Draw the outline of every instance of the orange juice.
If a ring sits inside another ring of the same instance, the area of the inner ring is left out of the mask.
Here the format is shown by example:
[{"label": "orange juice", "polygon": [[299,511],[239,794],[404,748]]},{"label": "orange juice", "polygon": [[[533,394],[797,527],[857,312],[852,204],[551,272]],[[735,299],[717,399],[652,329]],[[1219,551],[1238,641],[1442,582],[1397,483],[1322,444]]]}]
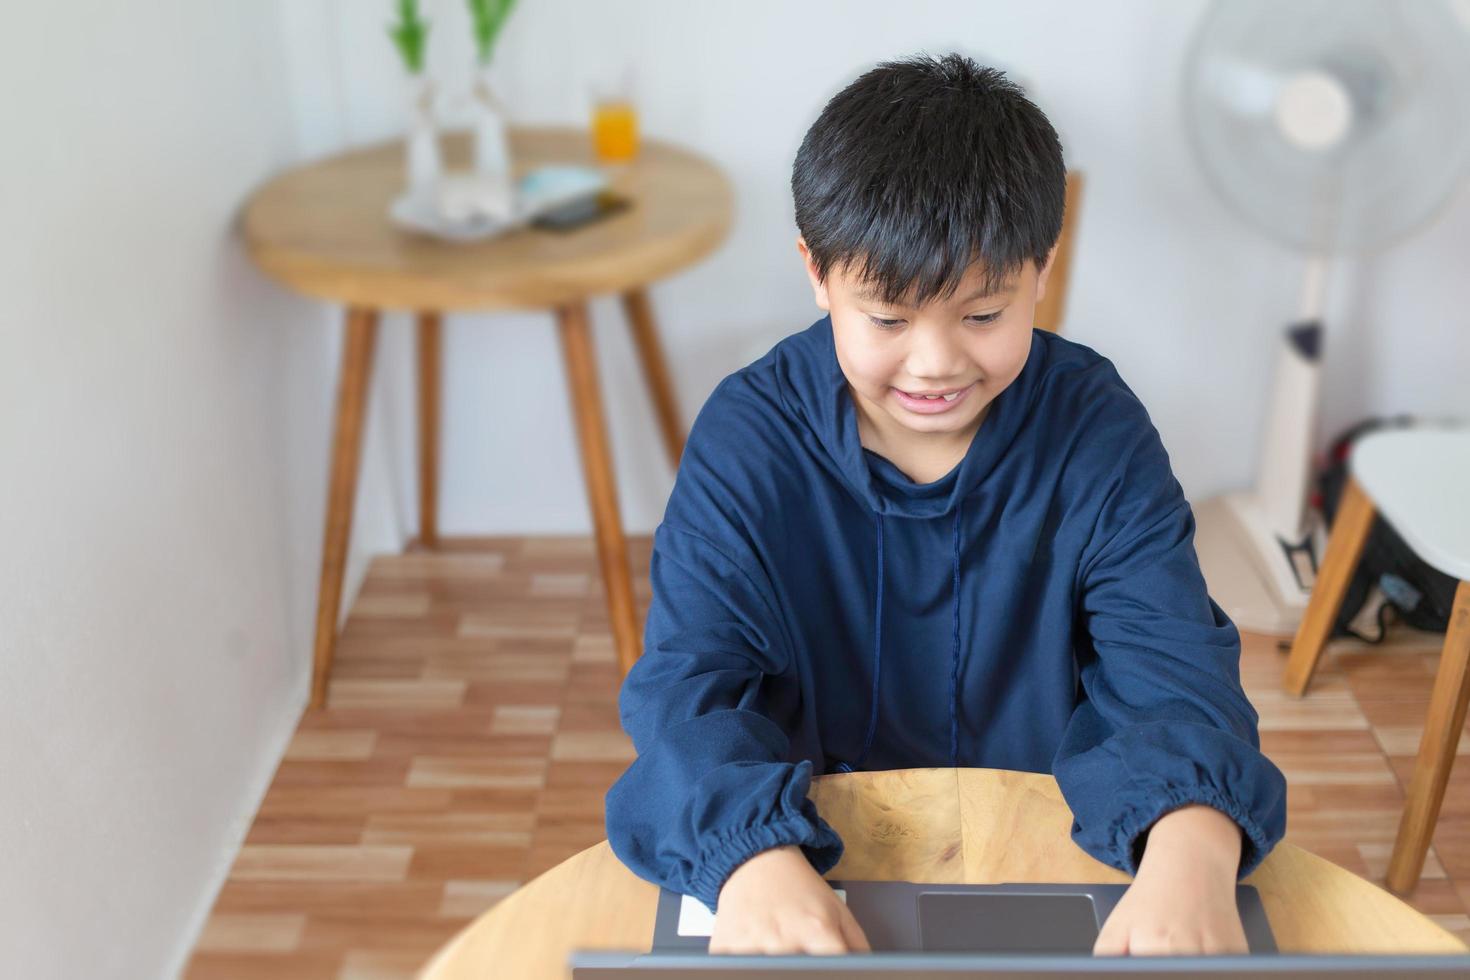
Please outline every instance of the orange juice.
[{"label": "orange juice", "polygon": [[597,157],[604,162],[623,162],[633,159],[637,149],[637,133],[636,112],[631,102],[601,102],[594,107],[592,125],[594,146]]}]

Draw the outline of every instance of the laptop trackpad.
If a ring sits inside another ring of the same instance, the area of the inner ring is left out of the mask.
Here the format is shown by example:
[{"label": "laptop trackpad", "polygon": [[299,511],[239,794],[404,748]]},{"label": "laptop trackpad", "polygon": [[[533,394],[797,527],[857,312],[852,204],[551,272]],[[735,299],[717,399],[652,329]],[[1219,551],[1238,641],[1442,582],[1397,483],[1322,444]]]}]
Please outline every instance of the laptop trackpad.
[{"label": "laptop trackpad", "polygon": [[1099,933],[1093,900],[1087,895],[1059,894],[925,892],[918,895],[918,911],[922,948],[926,951],[977,952],[1013,954],[1040,953],[1069,953],[1090,954]]}]

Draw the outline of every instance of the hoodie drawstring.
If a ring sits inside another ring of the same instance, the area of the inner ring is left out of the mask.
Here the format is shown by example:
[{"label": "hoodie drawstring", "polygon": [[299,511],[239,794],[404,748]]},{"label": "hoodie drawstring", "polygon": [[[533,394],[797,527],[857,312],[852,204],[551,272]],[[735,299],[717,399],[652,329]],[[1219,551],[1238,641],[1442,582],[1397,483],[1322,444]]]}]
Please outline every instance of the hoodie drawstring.
[{"label": "hoodie drawstring", "polygon": [[953,624],[950,715],[951,719],[950,761],[951,768],[957,768],[958,728],[958,684],[960,637],[960,524],[963,505],[963,499],[958,504],[955,516],[953,538]]},{"label": "hoodie drawstring", "polygon": [[870,748],[875,733],[878,714],[880,688],[882,603],[884,587],[883,535],[883,518],[881,512],[876,514],[877,522],[877,593],[875,603],[875,630],[873,664],[873,681],[871,699],[870,718],[862,747],[857,760],[853,767],[848,767],[847,771],[861,767]]},{"label": "hoodie drawstring", "polygon": [[[960,572],[962,499],[957,506],[954,522],[952,550],[953,572],[952,593],[953,625],[950,685],[950,766],[955,769],[958,765],[958,687],[960,636]],[[883,518],[880,511],[877,516],[877,593],[875,603],[875,632],[873,662],[873,681],[869,722],[860,753],[855,764],[839,763],[837,771],[850,772],[861,768],[871,747],[876,729],[879,705],[882,635],[881,631],[884,584],[883,535]]]}]

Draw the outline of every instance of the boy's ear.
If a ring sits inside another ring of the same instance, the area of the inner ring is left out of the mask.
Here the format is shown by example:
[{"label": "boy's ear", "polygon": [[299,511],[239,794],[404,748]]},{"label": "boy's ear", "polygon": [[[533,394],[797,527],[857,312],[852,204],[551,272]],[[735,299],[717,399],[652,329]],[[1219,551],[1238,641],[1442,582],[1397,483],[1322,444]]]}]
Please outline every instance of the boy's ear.
[{"label": "boy's ear", "polygon": [[1035,301],[1039,303],[1045,296],[1047,282],[1052,268],[1059,245],[1059,242],[1053,246],[1048,254],[1045,264],[1038,274]]},{"label": "boy's ear", "polygon": [[809,250],[802,235],[798,235],[796,242],[798,250],[802,257],[807,274],[813,290],[815,303],[820,309],[830,312],[830,302],[827,287],[820,279],[813,264]]}]

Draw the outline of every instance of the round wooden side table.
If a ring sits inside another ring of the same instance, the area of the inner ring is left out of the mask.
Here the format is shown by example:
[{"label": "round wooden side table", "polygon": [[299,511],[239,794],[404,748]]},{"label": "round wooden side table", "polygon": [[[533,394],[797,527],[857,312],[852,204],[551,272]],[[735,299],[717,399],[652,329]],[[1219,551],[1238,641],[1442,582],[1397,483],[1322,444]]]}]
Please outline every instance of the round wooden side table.
[{"label": "round wooden side table", "polygon": [[[827,877],[936,883],[1127,883],[1129,877],[1087,855],[1069,839],[1072,816],[1052,775],[999,770],[935,768],[835,774],[814,778],[809,796],[845,841],[844,857]],[[564,978],[570,952],[581,949],[649,950],[659,889],[626,869],[604,841],[574,856],[507,896],[454,937],[422,970],[419,980],[456,980],[481,977]],[[1466,953],[1454,936],[1394,896],[1346,870],[1289,843],[1281,843],[1244,882],[1258,888],[1280,951],[1287,953]]]},{"label": "round wooden side table", "polygon": [[[369,374],[381,310],[402,309],[417,314],[420,545],[432,549],[438,541],[437,494],[441,317],[446,312],[509,309],[550,309],[558,325],[615,644],[624,674],[638,657],[641,643],[587,310],[589,296],[619,293],[651,394],[667,456],[676,468],[685,437],[645,286],[706,256],[722,241],[730,227],[733,195],[729,181],[714,163],[658,140],[645,140],[635,161],[610,175],[611,187],[633,199],[632,208],[569,233],[526,228],[489,241],[469,244],[443,242],[399,230],[388,221],[387,205],[403,189],[403,145],[397,140],[294,168],[270,180],[250,197],[242,212],[241,229],[251,257],[264,272],[293,290],[346,306],[346,332],[337,399],[315,634],[311,705],[324,705],[334,646],[359,460]],[[545,163],[593,163],[589,134],[576,128],[512,128],[509,138],[517,175]],[[469,167],[469,136],[456,132],[442,141],[447,167]]]}]

